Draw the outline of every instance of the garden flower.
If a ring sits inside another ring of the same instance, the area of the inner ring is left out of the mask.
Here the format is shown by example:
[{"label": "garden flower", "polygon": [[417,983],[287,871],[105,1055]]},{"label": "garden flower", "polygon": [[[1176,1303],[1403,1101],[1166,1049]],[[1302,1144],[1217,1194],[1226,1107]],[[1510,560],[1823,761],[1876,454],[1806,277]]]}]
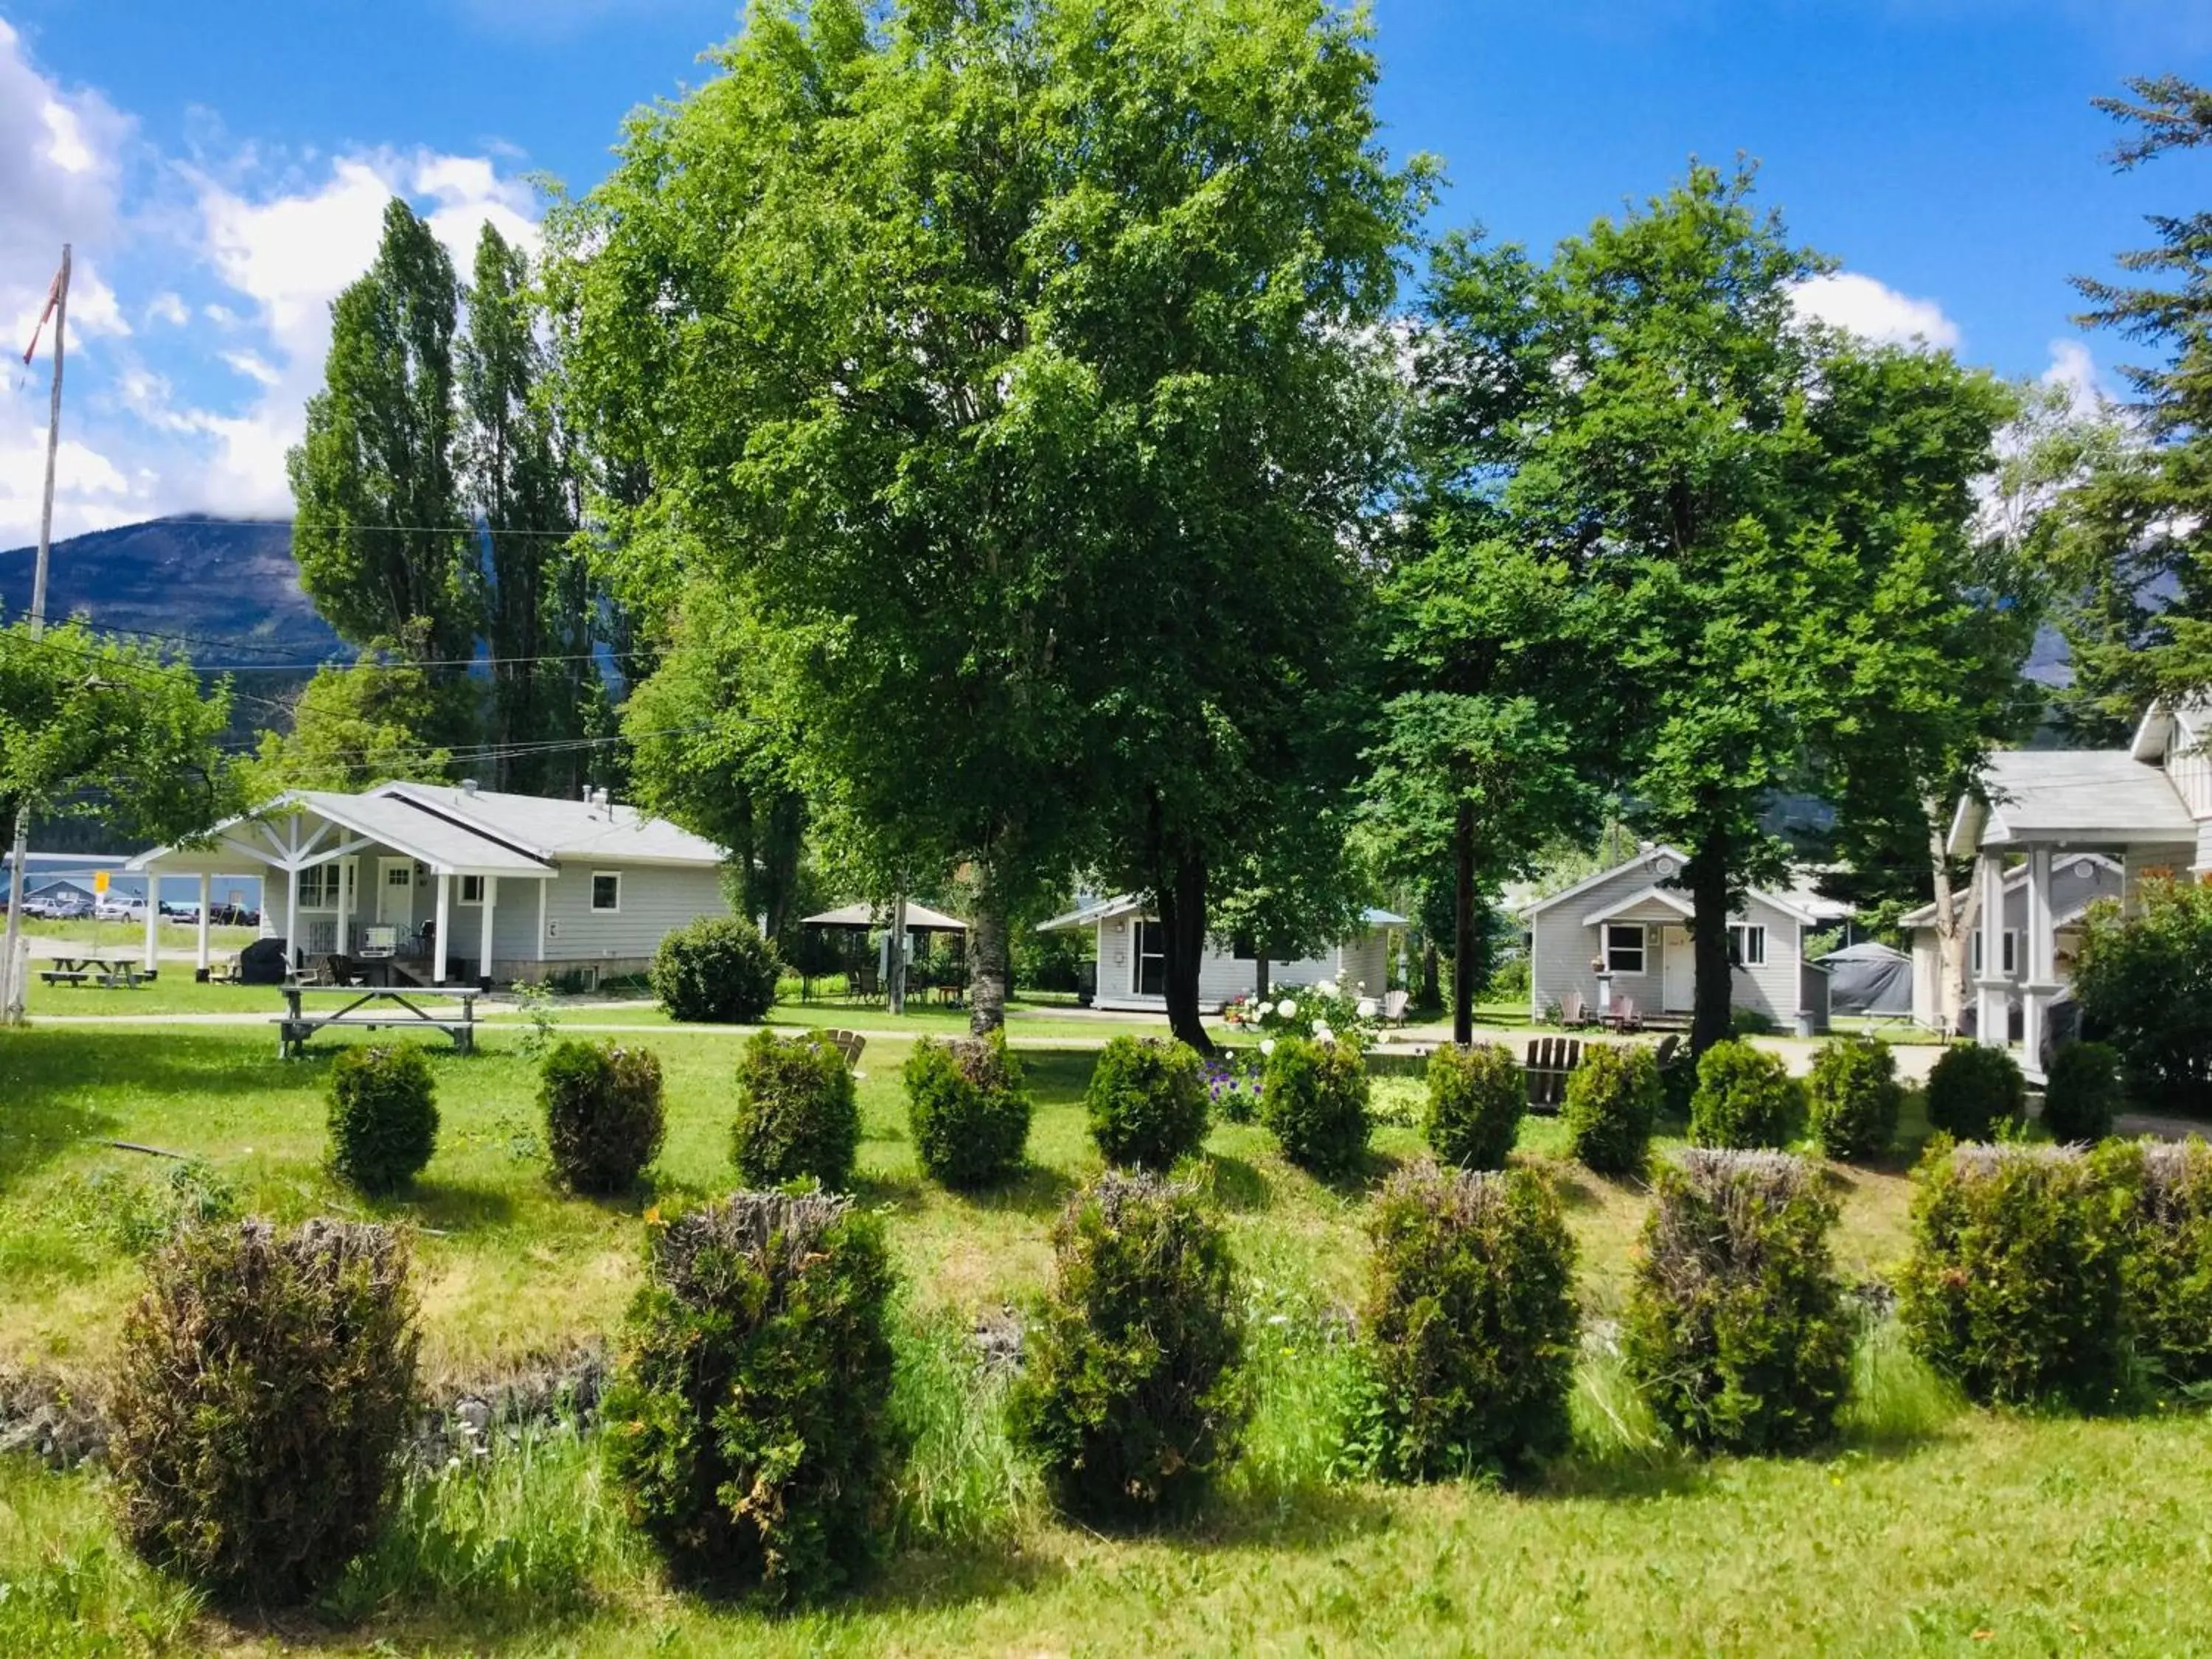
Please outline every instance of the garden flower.
[{"label": "garden flower", "polygon": [[1269,1017],[1273,1009],[1273,1004],[1267,1002],[1262,1002],[1258,1005],[1257,1012],[1258,1016],[1263,1019]]},{"label": "garden flower", "polygon": [[1295,1018],[1297,1011],[1297,1004],[1290,999],[1285,999],[1276,1005],[1277,1012],[1285,1019]]},{"label": "garden flower", "polygon": [[1268,1038],[1262,1041],[1260,1046],[1261,1053],[1264,1055],[1271,1055],[1275,1047],[1275,1039]]}]

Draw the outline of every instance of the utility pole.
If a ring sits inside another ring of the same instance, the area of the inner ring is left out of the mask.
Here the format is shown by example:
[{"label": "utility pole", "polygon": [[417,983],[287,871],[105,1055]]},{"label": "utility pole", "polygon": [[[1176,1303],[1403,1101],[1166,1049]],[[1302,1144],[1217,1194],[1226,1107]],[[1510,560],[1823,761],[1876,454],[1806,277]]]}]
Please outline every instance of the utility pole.
[{"label": "utility pole", "polygon": [[[66,304],[71,270],[71,247],[65,243],[46,305],[23,359],[28,366],[35,352],[39,332],[49,315],[54,321],[50,421],[40,533],[34,570],[29,632],[33,639],[42,635],[45,620],[65,351]],[[15,821],[3,947],[0,947],[0,986],[5,989],[4,1006],[0,1006],[0,1024],[20,1025],[25,1022],[27,977],[21,960],[21,910],[26,878],[30,806],[27,799],[19,801]]]}]

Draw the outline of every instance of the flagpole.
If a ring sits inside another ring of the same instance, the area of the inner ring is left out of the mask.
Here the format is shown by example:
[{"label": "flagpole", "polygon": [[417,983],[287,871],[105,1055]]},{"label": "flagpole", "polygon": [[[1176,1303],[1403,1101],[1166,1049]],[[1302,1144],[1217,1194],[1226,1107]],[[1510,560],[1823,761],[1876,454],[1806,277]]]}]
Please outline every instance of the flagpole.
[{"label": "flagpole", "polygon": [[[51,310],[55,322],[49,430],[40,533],[36,556],[29,631],[33,639],[42,636],[46,612],[65,350],[66,306],[71,265],[71,246],[65,242],[52,293]],[[15,820],[3,945],[0,947],[0,985],[5,988],[4,1007],[0,1007],[0,1024],[20,1025],[25,1022],[27,976],[21,960],[21,912],[27,869],[29,803],[20,800]]]}]

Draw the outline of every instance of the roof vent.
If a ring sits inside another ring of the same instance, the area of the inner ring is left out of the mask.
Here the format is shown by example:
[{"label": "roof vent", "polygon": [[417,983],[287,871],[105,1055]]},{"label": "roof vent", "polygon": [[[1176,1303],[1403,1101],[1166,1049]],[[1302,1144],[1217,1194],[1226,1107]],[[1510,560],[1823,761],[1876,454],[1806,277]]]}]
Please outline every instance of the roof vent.
[{"label": "roof vent", "polygon": [[593,793],[592,787],[588,785],[583,785],[580,791],[580,801],[588,806],[592,802]]},{"label": "roof vent", "polygon": [[478,793],[478,781],[473,778],[465,778],[461,781],[460,788],[465,795],[473,797]]},{"label": "roof vent", "polygon": [[592,793],[590,799],[596,807],[605,810],[610,805],[609,791],[603,787]]}]

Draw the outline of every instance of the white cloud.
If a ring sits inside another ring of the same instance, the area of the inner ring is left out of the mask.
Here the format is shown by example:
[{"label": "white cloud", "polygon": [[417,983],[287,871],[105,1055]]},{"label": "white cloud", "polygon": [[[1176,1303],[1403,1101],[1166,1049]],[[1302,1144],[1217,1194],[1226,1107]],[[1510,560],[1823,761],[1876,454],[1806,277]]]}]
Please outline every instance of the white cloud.
[{"label": "white cloud", "polygon": [[147,320],[161,322],[173,326],[182,327],[189,322],[191,313],[180,296],[173,292],[165,291],[156,295],[147,306],[145,314]]},{"label": "white cloud", "polygon": [[2069,408],[2076,415],[2094,414],[2107,401],[2091,350],[2084,342],[2069,337],[2051,341],[2051,363],[2039,378],[2042,384],[2062,388],[2066,392]]},{"label": "white cloud", "polygon": [[1795,301],[1800,313],[1846,331],[1876,343],[1905,345],[1919,343],[1937,349],[1956,349],[1963,340],[1960,330],[1936,301],[1910,297],[1868,276],[1854,272],[1833,272],[1811,278],[1798,285]]},{"label": "white cloud", "polygon": [[222,361],[239,374],[265,386],[275,386],[282,382],[282,373],[252,351],[226,351],[221,355]]}]

